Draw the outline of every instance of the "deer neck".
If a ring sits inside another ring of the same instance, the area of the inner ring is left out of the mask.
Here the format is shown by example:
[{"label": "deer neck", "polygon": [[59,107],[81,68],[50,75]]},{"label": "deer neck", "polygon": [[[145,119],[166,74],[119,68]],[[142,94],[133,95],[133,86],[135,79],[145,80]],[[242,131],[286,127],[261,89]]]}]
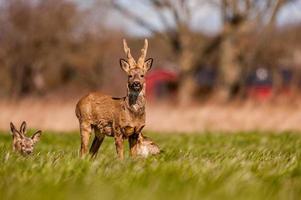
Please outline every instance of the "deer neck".
[{"label": "deer neck", "polygon": [[125,99],[126,102],[126,106],[129,111],[135,114],[141,115],[144,114],[145,110],[146,99],[145,98],[145,89],[143,89],[139,92],[135,92],[128,89],[128,93]]}]

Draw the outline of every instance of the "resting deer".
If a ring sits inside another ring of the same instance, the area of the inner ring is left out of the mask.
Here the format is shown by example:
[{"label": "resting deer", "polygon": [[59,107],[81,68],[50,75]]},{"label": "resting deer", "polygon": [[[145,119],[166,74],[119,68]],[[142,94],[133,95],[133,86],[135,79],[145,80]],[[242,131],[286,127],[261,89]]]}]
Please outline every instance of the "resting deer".
[{"label": "resting deer", "polygon": [[22,154],[23,155],[28,155],[32,153],[34,149],[34,146],[39,140],[42,132],[40,130],[36,132],[30,137],[26,137],[26,126],[27,126],[25,121],[23,121],[23,122],[21,125],[19,130],[17,130],[12,122],[10,124],[11,131],[13,138],[13,150],[18,152]]},{"label": "resting deer", "polygon": [[127,95],[122,98],[116,98],[97,92],[88,94],[79,101],[76,106],[76,115],[79,121],[80,128],[81,142],[80,155],[82,156],[87,155],[89,139],[93,128],[95,135],[90,150],[92,157],[95,157],[103,141],[105,136],[109,136],[114,137],[117,154],[122,160],[124,157],[124,148],[123,143],[124,139],[129,139],[130,153],[134,157],[136,154],[134,146],[139,135],[145,125],[145,106],[146,102],[145,95],[145,73],[150,70],[153,62],[152,58],[145,60],[148,46],[148,42],[145,38],[144,45],[141,51],[142,53],[137,62],[135,60],[132,56],[129,48],[125,40],[123,41],[124,50],[128,60],[120,59],[120,66],[128,74],[127,91]]}]

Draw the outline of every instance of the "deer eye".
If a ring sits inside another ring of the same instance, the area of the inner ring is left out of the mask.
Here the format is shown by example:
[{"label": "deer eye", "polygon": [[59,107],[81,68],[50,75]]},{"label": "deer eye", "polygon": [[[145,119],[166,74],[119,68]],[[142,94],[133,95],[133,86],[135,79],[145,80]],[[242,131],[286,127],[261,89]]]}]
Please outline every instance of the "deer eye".
[{"label": "deer eye", "polygon": [[132,78],[133,76],[134,75],[129,75],[129,78]]},{"label": "deer eye", "polygon": [[145,77],[143,76],[145,75],[140,75],[141,78]]}]

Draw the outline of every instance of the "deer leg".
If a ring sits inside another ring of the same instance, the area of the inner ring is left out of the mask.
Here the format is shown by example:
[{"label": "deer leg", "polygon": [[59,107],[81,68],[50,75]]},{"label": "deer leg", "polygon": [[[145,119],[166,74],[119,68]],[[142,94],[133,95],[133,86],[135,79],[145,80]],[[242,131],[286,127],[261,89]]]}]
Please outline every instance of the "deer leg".
[{"label": "deer leg", "polygon": [[82,157],[87,154],[89,141],[91,133],[91,124],[89,123],[81,123],[80,126],[81,143],[80,154],[81,158]]},{"label": "deer leg", "polygon": [[123,138],[122,134],[118,135],[115,135],[115,144],[117,153],[119,158],[122,160],[124,159],[124,151]]},{"label": "deer leg", "polygon": [[92,158],[96,158],[98,151],[104,139],[105,135],[100,133],[100,130],[99,129],[95,129],[95,136],[90,149],[90,153]]},{"label": "deer leg", "polygon": [[136,133],[130,136],[129,137],[128,142],[129,140],[130,155],[131,157],[135,157],[137,155],[137,151],[138,137],[139,136],[138,133]]}]

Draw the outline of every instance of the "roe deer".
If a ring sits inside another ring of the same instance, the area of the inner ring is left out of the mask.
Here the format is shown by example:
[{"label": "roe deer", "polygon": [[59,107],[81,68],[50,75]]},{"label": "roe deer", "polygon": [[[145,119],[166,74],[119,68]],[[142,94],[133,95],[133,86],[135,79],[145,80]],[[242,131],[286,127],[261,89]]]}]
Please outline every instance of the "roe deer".
[{"label": "roe deer", "polygon": [[124,150],[123,143],[124,139],[129,139],[130,152],[131,156],[135,156],[136,154],[134,146],[137,137],[145,125],[145,73],[150,70],[153,62],[152,58],[145,60],[148,46],[148,42],[145,38],[144,46],[141,50],[142,54],[136,63],[125,40],[123,42],[124,50],[128,60],[120,59],[120,66],[128,74],[127,91],[127,95],[122,98],[116,98],[97,92],[88,94],[79,101],[76,106],[76,115],[79,121],[80,128],[81,142],[80,155],[82,156],[86,154],[88,150],[88,144],[92,129],[94,129],[95,136],[90,149],[92,157],[96,156],[99,148],[102,143],[105,136],[109,136],[114,137],[117,154],[122,160],[124,157]]},{"label": "roe deer", "polygon": [[13,138],[13,150],[18,152],[22,154],[23,155],[28,155],[32,153],[34,148],[34,146],[39,140],[42,132],[40,130],[36,132],[30,137],[26,137],[26,126],[27,126],[25,121],[24,120],[20,127],[20,131],[19,129],[18,131],[12,122],[10,124],[11,131]]}]

